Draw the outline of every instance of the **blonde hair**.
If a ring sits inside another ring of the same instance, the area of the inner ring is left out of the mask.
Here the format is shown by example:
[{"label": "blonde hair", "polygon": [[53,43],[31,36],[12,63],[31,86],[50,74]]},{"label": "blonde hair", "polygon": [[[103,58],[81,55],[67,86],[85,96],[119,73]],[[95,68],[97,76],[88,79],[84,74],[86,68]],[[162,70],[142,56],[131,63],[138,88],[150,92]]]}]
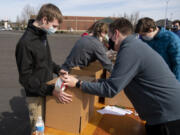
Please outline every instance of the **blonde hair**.
[{"label": "blonde hair", "polygon": [[95,37],[99,37],[101,33],[106,33],[107,35],[108,31],[108,24],[102,22],[98,22],[97,25],[96,23],[93,29],[93,34]]}]

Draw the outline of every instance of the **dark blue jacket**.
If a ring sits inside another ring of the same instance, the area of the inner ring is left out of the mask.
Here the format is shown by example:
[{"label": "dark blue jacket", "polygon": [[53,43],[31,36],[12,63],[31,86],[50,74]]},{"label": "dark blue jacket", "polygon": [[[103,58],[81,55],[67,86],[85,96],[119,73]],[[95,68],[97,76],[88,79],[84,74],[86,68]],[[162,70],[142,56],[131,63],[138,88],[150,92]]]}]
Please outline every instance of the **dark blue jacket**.
[{"label": "dark blue jacket", "polygon": [[177,31],[174,31],[175,34],[179,36],[180,39],[180,30]]},{"label": "dark blue jacket", "polygon": [[176,77],[180,82],[180,38],[172,32],[167,30],[163,28],[160,28],[160,30],[157,35],[153,38],[153,40],[148,41],[142,40],[145,42],[160,54],[164,59],[173,73],[174,73]]}]

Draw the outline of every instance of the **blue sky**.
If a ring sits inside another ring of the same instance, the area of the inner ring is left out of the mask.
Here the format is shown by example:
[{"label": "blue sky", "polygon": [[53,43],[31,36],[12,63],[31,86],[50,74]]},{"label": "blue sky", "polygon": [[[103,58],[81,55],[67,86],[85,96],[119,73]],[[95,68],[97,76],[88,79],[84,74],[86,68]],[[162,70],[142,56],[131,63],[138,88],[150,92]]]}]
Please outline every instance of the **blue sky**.
[{"label": "blue sky", "polygon": [[[156,20],[165,18],[165,13],[166,1],[168,0],[0,0],[1,1],[0,8],[0,20],[3,19],[9,19],[12,21],[16,21],[16,17],[19,15],[20,17],[24,6],[28,4],[35,8],[37,11],[41,5],[45,3],[52,3],[58,6],[64,15],[83,16],[101,16],[105,17],[112,16],[116,16],[116,17],[124,14],[125,13],[129,14],[137,12],[139,12],[140,17],[150,17]],[[180,19],[180,0],[169,0],[168,5],[167,17],[171,20]]]}]

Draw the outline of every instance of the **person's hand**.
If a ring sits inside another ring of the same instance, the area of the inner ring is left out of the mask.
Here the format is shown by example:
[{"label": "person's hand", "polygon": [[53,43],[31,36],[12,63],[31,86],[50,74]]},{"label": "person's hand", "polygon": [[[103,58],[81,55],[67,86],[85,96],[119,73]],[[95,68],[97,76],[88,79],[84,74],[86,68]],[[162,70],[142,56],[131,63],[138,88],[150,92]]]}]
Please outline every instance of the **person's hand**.
[{"label": "person's hand", "polygon": [[77,82],[78,82],[78,79],[71,75],[63,75],[65,76],[61,76],[61,78],[64,82],[64,85],[71,87],[75,87]]},{"label": "person's hand", "polygon": [[68,74],[68,72],[62,69],[59,71],[59,76],[69,75]]},{"label": "person's hand", "polygon": [[61,90],[59,92],[55,90],[53,90],[53,96],[55,96],[60,103],[64,103],[63,104],[72,102],[72,95],[69,94]]}]

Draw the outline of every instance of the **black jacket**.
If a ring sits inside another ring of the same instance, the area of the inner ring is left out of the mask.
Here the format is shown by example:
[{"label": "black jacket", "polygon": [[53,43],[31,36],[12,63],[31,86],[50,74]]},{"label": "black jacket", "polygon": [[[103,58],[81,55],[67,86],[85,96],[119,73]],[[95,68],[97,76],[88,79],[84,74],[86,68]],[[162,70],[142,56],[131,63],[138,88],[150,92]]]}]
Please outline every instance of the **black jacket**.
[{"label": "black jacket", "polygon": [[53,73],[59,74],[58,73],[59,69],[60,71],[60,66],[56,65],[52,60],[49,45],[47,40],[47,36],[46,32],[38,28],[33,25],[34,20],[30,20],[28,24],[27,30],[25,32],[19,41],[16,47],[16,51],[15,53],[19,74],[19,80],[22,85],[25,89],[26,93],[26,96],[42,96],[51,95],[54,88],[54,86],[49,86],[45,83],[53,78]]}]

